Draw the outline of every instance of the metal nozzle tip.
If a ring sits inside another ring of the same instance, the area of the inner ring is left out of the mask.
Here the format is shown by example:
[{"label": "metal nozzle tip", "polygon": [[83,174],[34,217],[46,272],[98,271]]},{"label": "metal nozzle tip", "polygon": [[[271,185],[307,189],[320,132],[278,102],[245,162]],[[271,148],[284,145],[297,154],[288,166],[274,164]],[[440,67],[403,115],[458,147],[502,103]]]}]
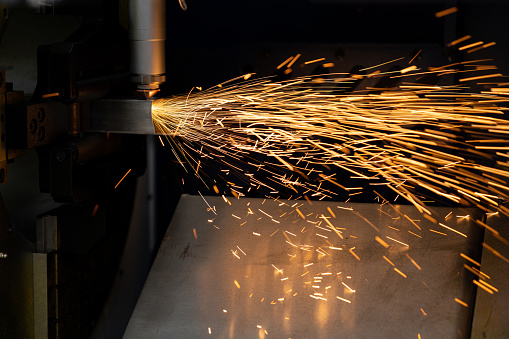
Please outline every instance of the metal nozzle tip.
[{"label": "metal nozzle tip", "polygon": [[151,98],[158,92],[159,92],[159,89],[155,89],[157,90],[137,90],[137,92],[147,100]]}]

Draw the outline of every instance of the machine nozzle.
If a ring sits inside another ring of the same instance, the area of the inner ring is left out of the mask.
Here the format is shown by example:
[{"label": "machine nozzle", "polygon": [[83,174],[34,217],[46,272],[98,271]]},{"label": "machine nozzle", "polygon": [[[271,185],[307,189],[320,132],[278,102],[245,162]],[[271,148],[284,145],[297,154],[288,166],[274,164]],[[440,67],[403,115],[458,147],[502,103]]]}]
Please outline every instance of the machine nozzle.
[{"label": "machine nozzle", "polygon": [[159,89],[159,85],[165,81],[165,64],[166,14],[166,0],[129,0],[129,31],[131,62],[131,81],[137,85],[137,91],[147,99],[154,95]]}]

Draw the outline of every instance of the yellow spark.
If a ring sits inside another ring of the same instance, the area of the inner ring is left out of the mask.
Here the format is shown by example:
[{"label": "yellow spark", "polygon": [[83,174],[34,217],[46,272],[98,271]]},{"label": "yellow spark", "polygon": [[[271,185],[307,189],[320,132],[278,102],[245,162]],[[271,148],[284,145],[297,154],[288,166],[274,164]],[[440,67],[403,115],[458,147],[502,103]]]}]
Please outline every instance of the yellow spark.
[{"label": "yellow spark", "polygon": [[460,253],[460,256],[465,259],[469,261],[475,265],[480,267],[482,265],[476,261],[463,253]]},{"label": "yellow spark", "polygon": [[479,42],[472,43],[468,45],[463,46],[458,48],[459,50],[463,50],[471,48],[477,46],[481,45],[484,43],[481,41],[477,41]]},{"label": "yellow spark", "polygon": [[482,284],[476,280],[474,278],[473,283],[475,284],[490,294],[493,294],[493,291],[486,286]]},{"label": "yellow spark", "polygon": [[403,272],[398,269],[399,268],[394,267],[394,270],[398,273],[405,278],[407,278],[407,277]]},{"label": "yellow spark", "polygon": [[291,60],[295,57],[291,56],[283,62],[275,68],[280,69],[284,66],[284,65],[291,61]]},{"label": "yellow spark", "polygon": [[488,275],[481,271],[473,267],[467,266],[469,265],[464,264],[464,268],[465,268],[472,273],[480,277],[487,278],[485,279],[490,279],[490,277]]},{"label": "yellow spark", "polygon": [[503,76],[502,74],[498,73],[496,74],[491,74],[479,76],[471,77],[467,78],[463,78],[458,81],[462,82],[471,81],[483,79],[496,77],[500,77]]},{"label": "yellow spark", "polygon": [[465,41],[471,38],[471,36],[470,35],[466,35],[453,41],[447,44],[447,47],[450,47]]},{"label": "yellow spark", "polygon": [[480,280],[479,278],[479,282],[491,289],[496,292],[499,292],[499,290],[490,284],[483,280]]},{"label": "yellow spark", "polygon": [[318,62],[325,60],[325,58],[320,58],[316,59],[304,62],[305,66],[306,65]]},{"label": "yellow spark", "polygon": [[468,236],[464,234],[446,225],[442,223],[439,223],[439,225],[456,233],[464,237],[466,237]]},{"label": "yellow spark", "polygon": [[347,303],[351,303],[351,301],[338,296],[337,297],[338,299],[343,301]]},{"label": "yellow spark", "polygon": [[408,67],[407,67],[399,71],[403,74],[417,69],[417,66],[413,65]]},{"label": "yellow spark", "polygon": [[315,299],[326,301],[327,301],[327,299],[319,296],[311,295],[309,296]]},{"label": "yellow spark", "polygon": [[491,252],[496,256],[503,260],[507,263],[509,263],[509,259],[504,256],[487,244],[483,242],[482,244],[487,250]]},{"label": "yellow spark", "polygon": [[390,264],[390,265],[394,267],[395,265],[391,262],[393,261],[391,261],[385,256],[382,257]]},{"label": "yellow spark", "polygon": [[287,68],[291,68],[291,67],[301,55],[302,54],[298,54],[288,63]]},{"label": "yellow spark", "polygon": [[465,307],[468,307],[468,304],[461,300],[457,298],[455,298],[454,301],[455,301],[461,305]]},{"label": "yellow spark", "polygon": [[235,283],[236,287],[240,289],[240,285],[237,280],[234,280],[234,285]]},{"label": "yellow spark", "polygon": [[435,13],[435,17],[438,18],[446,16],[457,12],[458,10],[458,8],[456,7],[452,7],[445,10],[443,10],[439,12]]},{"label": "yellow spark", "polygon": [[349,252],[358,260],[360,260],[360,258],[357,254],[353,252],[353,249],[355,249],[355,247],[353,247],[349,249]]},{"label": "yellow spark", "polygon": [[125,175],[121,178],[115,186],[114,189],[116,189],[119,185],[131,171],[131,169],[129,169]]},{"label": "yellow spark", "polygon": [[494,42],[489,42],[491,43],[482,44],[484,45],[474,48],[473,48],[467,51],[467,53],[471,53],[490,47],[496,45],[496,43]]},{"label": "yellow spark", "polygon": [[379,237],[377,236],[375,236],[375,240],[380,243],[383,247],[388,248],[389,246],[388,244]]},{"label": "yellow spark", "polygon": [[409,62],[408,64],[411,64],[414,59],[423,51],[421,50],[419,50]]},{"label": "yellow spark", "polygon": [[300,208],[296,208],[297,213],[301,216],[302,219],[305,219],[305,217],[303,213],[298,209]]},{"label": "yellow spark", "polygon": [[94,207],[94,208],[91,215],[92,218],[95,218],[97,212],[99,208],[99,204],[96,204]]},{"label": "yellow spark", "polygon": [[408,230],[409,233],[419,238],[423,238],[421,236],[413,232],[409,231]]},{"label": "yellow spark", "polygon": [[421,268],[413,258],[412,258],[407,254],[405,254],[406,256],[418,270],[421,270]]},{"label": "yellow spark", "polygon": [[382,63],[377,65],[366,68],[361,69],[358,71],[363,71],[374,68],[384,65],[401,60],[405,58],[406,57],[402,57],[400,58],[399,58]]},{"label": "yellow spark", "polygon": [[407,247],[409,247],[409,245],[405,243],[395,239],[388,236],[385,237],[387,238],[398,243]]},{"label": "yellow spark", "polygon": [[355,290],[354,290],[347,285],[343,282],[342,281],[342,285],[344,285],[350,292],[355,293]]}]

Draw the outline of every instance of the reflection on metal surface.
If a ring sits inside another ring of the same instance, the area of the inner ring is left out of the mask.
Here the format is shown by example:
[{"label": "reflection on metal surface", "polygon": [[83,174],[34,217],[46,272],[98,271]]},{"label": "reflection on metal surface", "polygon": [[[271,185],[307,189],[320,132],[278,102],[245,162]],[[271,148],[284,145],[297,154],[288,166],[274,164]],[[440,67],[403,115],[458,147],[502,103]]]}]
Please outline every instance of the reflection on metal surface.
[{"label": "reflection on metal surface", "polygon": [[[209,210],[201,197],[183,195],[126,331],[125,338],[205,337],[210,326],[212,337],[231,338],[298,337],[330,338],[334,337],[357,338],[435,337],[456,338],[459,331],[464,335],[469,333],[469,319],[472,309],[463,307],[454,302],[455,297],[473,305],[474,289],[468,272],[461,269],[464,261],[460,256],[461,252],[475,259],[479,253],[479,229],[467,218],[454,218],[447,221],[447,225],[464,233],[467,238],[450,231],[446,236],[430,232],[435,225],[423,218],[413,206],[395,206],[372,204],[346,204],[330,202],[295,202],[254,199],[231,199],[232,206],[225,204],[221,197],[205,197],[209,205],[216,208],[217,216]],[[385,240],[387,236],[405,242],[408,247],[392,241],[387,249],[375,240],[376,235]],[[434,215],[442,222],[451,208],[433,208]],[[342,234],[343,240],[323,221],[324,217]],[[480,214],[473,210],[463,211],[454,210],[455,215]],[[296,206],[303,213],[305,220],[296,213]],[[333,209],[334,219],[326,207]],[[409,258],[419,264],[420,271]],[[400,216],[407,215],[413,222]],[[393,262],[394,268],[384,257]]]}]

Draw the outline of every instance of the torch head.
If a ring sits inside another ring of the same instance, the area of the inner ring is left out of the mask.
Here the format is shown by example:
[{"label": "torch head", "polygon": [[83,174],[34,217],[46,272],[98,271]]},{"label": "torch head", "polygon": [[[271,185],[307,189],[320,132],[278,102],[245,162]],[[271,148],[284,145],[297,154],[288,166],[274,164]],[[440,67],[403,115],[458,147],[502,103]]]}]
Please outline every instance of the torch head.
[{"label": "torch head", "polygon": [[159,85],[165,81],[165,50],[166,28],[166,0],[129,0],[129,31],[131,62],[130,66],[131,76],[131,81],[136,84],[138,92],[148,99],[159,90]]}]

